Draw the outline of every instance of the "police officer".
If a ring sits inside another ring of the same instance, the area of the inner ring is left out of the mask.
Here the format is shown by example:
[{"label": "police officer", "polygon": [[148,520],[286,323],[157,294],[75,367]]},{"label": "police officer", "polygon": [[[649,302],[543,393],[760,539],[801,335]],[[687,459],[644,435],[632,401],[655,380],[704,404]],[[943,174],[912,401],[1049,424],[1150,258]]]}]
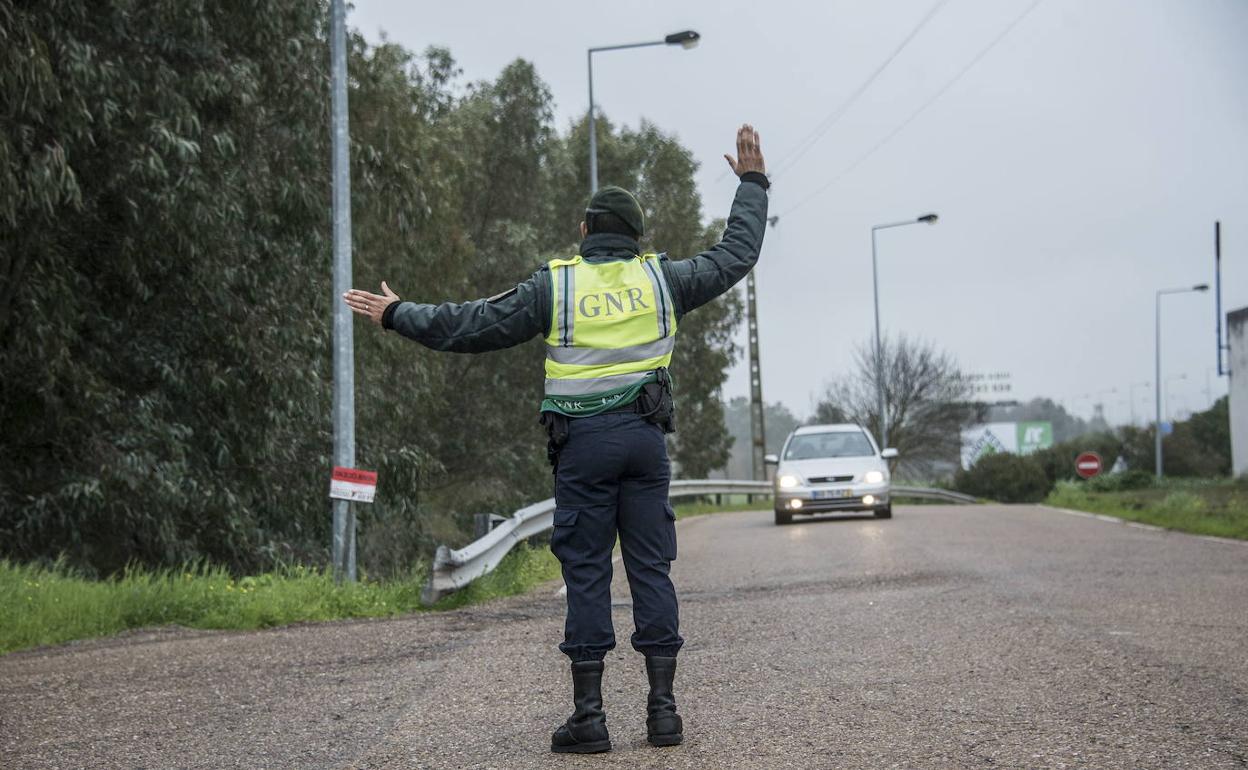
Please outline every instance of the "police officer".
[{"label": "police officer", "polygon": [[643,252],[637,241],[646,233],[642,208],[628,191],[606,186],[592,196],[580,227],[583,240],[578,255],[550,262],[513,289],[490,299],[433,305],[404,302],[383,282],[381,295],[352,289],[343,298],[354,312],[435,350],[475,353],[515,346],[541,333],[546,341],[545,394],[541,409],[555,471],[556,509],[550,547],[560,561],[568,595],[565,638],[559,649],[571,659],[575,713],[553,733],[551,750],[560,753],[596,753],[611,749],[600,691],[604,657],[615,645],[610,598],[613,547],[618,534],[633,601],[635,630],[630,643],[645,656],[649,684],[647,738],[652,745],[674,745],[683,741],[683,725],[672,696],[677,654],[684,642],[679,633],[677,599],[668,571],[676,553],[675,517],[668,500],[670,469],[664,434],[674,429],[669,366],[681,317],[735,286],[756,263],[765,230],[768,184],[757,131],[747,124],[737,131],[737,156],[723,156],[740,179],[722,240],[706,252],[685,260],[670,261],[663,255]]}]

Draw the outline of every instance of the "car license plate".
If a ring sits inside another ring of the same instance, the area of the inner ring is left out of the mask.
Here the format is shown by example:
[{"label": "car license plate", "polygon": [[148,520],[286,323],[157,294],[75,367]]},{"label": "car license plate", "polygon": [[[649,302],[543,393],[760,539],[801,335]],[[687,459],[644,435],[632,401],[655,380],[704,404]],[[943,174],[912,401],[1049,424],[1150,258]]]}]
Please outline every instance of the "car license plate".
[{"label": "car license plate", "polygon": [[813,499],[829,499],[851,497],[851,489],[833,489],[831,490],[819,490],[813,492]]}]

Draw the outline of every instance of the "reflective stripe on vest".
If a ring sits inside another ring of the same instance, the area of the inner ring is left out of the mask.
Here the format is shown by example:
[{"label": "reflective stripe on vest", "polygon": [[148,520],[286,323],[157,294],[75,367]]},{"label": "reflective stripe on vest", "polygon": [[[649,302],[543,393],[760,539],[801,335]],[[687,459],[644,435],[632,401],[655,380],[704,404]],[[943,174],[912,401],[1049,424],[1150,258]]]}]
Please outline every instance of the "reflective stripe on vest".
[{"label": "reflective stripe on vest", "polygon": [[589,396],[634,385],[650,376],[650,370],[637,373],[633,373],[586,379],[555,379],[547,378],[545,384],[547,396],[574,396],[578,397]]},{"label": "reflective stripe on vest", "polygon": [[669,366],[675,342],[676,321],[671,297],[657,254],[648,254],[630,259],[591,263],[579,257],[551,261],[552,313],[550,332],[547,337],[546,390],[547,396],[590,396],[637,384],[657,368]]}]

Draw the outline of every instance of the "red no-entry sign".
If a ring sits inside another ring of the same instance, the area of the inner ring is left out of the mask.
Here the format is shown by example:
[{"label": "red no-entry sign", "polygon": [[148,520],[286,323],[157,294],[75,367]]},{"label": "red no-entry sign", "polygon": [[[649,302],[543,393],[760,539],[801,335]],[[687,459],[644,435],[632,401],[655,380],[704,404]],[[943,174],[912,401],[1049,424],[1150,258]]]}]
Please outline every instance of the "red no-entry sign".
[{"label": "red no-entry sign", "polygon": [[1082,478],[1087,479],[1096,476],[1102,471],[1103,465],[1102,459],[1096,452],[1084,452],[1077,457],[1075,463],[1075,469],[1077,474]]}]

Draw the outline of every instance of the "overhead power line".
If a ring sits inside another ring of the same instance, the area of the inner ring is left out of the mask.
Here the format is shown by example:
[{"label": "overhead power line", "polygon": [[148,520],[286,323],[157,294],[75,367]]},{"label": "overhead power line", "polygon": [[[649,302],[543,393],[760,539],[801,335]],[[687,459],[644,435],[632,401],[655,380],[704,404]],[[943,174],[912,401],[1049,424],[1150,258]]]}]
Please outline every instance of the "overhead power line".
[{"label": "overhead power line", "polygon": [[948,91],[990,52],[1025,18],[1043,1],[1034,0],[1026,9],[1012,20],[1003,30],[947,83],[913,112],[901,123],[835,176],[779,216],[783,218],[793,213],[812,200],[820,195],[858,167],[902,131]]},{"label": "overhead power line", "polygon": [[778,176],[791,167],[829,131],[836,125],[849,109],[874,83],[878,78],[947,2],[949,0],[938,0],[890,54],[850,96],[829,114],[806,136],[800,141],[790,155],[784,158],[772,173],[773,177]]},{"label": "overhead power line", "polygon": [[[781,161],[769,175],[773,178],[777,177],[782,171],[790,167],[825,134],[838,123],[840,119],[846,112],[866,91],[936,13],[949,1],[939,0],[880,65],[855,90],[849,97],[830,113],[808,134],[800,140],[789,155],[782,157]],[[730,173],[730,169],[725,169],[715,181],[721,181]]]}]

